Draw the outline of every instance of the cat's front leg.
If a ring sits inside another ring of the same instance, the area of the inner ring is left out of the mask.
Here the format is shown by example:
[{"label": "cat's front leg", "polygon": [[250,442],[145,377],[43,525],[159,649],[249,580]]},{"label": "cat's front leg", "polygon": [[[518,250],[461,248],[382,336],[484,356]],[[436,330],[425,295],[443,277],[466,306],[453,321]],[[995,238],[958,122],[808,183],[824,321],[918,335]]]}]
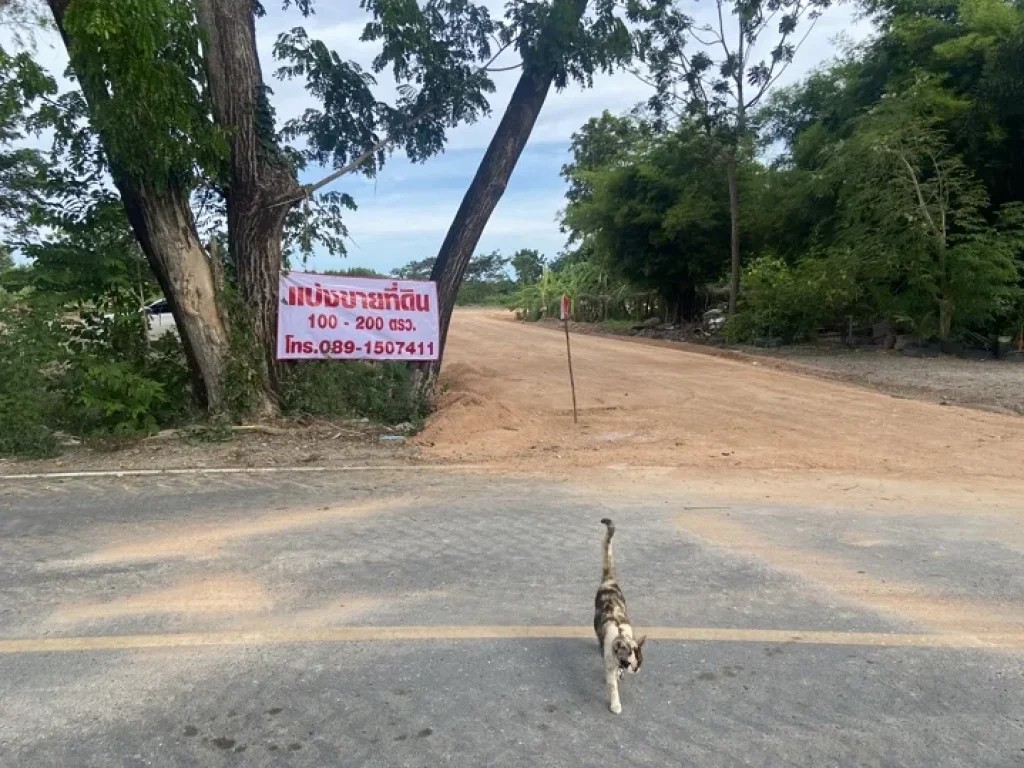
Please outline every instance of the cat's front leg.
[{"label": "cat's front leg", "polygon": [[620,714],[622,710],[618,689],[618,660],[613,656],[606,655],[604,659],[606,676],[606,684],[609,701],[609,709],[615,714]]}]

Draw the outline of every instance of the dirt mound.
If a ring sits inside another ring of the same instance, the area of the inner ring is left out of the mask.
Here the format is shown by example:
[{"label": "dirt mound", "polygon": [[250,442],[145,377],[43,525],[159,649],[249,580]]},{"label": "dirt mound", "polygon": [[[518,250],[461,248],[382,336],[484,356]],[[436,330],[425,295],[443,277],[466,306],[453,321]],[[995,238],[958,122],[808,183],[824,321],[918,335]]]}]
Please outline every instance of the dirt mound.
[{"label": "dirt mound", "polygon": [[423,446],[462,444],[478,438],[489,433],[505,430],[518,430],[524,419],[501,400],[501,372],[496,369],[464,363],[456,363],[446,368],[441,378],[440,392],[435,413],[430,418],[424,430],[415,438],[414,443]]}]

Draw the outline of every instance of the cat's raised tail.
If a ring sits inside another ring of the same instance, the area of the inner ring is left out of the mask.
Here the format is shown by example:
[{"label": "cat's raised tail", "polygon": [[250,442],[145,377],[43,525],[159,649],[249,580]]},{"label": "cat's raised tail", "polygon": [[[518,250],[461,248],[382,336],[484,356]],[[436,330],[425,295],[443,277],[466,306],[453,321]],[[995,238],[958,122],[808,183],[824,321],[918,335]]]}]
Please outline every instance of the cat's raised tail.
[{"label": "cat's raised tail", "polygon": [[602,518],[601,523],[605,525],[607,529],[604,545],[603,568],[603,579],[613,578],[612,540],[615,532],[615,524],[608,518]]}]

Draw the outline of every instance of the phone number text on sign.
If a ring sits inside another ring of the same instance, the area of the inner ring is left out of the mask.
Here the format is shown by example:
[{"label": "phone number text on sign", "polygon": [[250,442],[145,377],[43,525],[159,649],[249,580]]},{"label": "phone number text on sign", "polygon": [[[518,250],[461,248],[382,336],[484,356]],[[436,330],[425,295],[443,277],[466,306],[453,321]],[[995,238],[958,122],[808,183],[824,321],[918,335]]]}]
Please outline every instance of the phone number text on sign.
[{"label": "phone number text on sign", "polygon": [[277,335],[277,359],[303,359],[433,360],[438,358],[439,344],[436,285],[432,282],[371,279],[293,272],[281,277]]}]

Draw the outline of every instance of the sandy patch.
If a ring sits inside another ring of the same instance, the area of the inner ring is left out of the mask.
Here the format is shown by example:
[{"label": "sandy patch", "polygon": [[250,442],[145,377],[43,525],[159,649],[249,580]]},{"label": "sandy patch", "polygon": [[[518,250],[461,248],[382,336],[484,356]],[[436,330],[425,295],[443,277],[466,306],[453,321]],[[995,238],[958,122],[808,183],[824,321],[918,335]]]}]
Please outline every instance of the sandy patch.
[{"label": "sandy patch", "polygon": [[244,519],[228,524],[209,526],[192,524],[165,531],[158,536],[114,544],[97,552],[63,564],[69,566],[85,566],[103,564],[206,557],[214,556],[221,548],[235,541],[310,528],[334,521],[363,518],[376,514],[410,507],[423,502],[420,497],[403,495],[389,498],[376,499],[345,505],[330,506],[312,510],[292,510],[264,515],[255,519]]},{"label": "sandy patch", "polygon": [[1015,633],[1024,630],[1024,606],[999,604],[979,598],[960,600],[938,594],[921,585],[904,583],[890,578],[877,578],[836,557],[817,550],[796,548],[780,544],[746,526],[713,513],[687,512],[676,516],[677,525],[685,532],[715,546],[761,561],[770,567],[792,573],[822,586],[839,598],[873,610],[916,623],[933,630],[967,633]]},{"label": "sandy patch", "polygon": [[104,601],[62,607],[51,617],[51,621],[62,624],[91,620],[112,619],[143,615],[178,614],[230,614],[259,612],[269,610],[274,604],[257,580],[240,576],[224,576],[190,581],[170,588]]}]

